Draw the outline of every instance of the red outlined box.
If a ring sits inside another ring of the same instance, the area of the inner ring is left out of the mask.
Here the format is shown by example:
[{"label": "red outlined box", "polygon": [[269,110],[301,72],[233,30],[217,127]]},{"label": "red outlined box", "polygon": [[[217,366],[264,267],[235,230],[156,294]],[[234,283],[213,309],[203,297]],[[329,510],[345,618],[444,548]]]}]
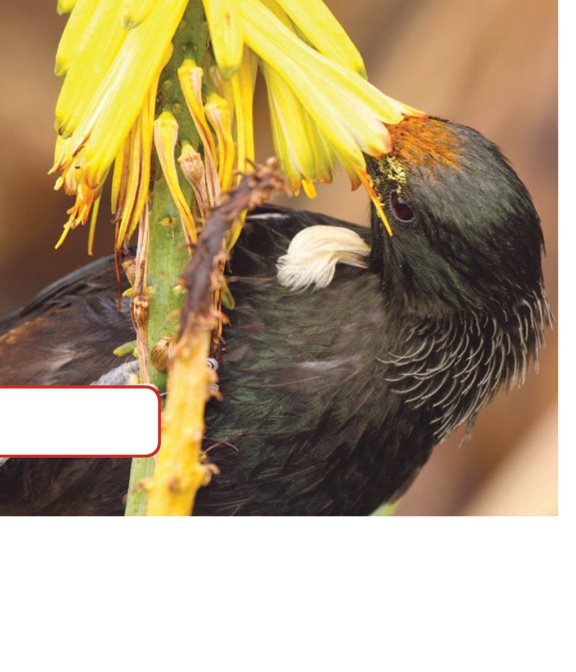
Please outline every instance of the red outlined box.
[{"label": "red outlined box", "polygon": [[161,432],[161,400],[156,388],[147,385],[107,386],[0,386],[0,457],[150,457],[159,451]]}]

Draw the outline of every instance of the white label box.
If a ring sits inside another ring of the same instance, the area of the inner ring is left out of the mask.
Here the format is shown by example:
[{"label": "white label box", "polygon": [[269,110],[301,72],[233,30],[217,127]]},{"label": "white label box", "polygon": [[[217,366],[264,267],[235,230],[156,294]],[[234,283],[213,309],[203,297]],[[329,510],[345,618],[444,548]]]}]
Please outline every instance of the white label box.
[{"label": "white label box", "polygon": [[144,385],[129,386],[0,386],[0,457],[148,457],[154,455],[160,448],[161,410],[161,400],[156,388]]}]

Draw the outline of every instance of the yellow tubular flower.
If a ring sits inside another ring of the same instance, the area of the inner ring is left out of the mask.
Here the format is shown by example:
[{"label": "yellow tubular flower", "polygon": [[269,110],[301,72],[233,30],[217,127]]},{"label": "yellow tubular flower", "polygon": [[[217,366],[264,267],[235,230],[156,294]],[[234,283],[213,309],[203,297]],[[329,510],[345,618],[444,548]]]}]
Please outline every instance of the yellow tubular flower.
[{"label": "yellow tubular flower", "polygon": [[120,164],[124,171],[122,189],[118,195],[119,199],[114,205],[114,211],[119,210],[120,216],[115,238],[116,249],[120,248],[124,242],[129,239],[138,222],[141,212],[137,204],[139,200],[138,196],[143,182],[141,171],[144,158],[143,137],[143,120],[140,116],[125,142],[125,148]]},{"label": "yellow tubular flower", "polygon": [[366,171],[358,171],[358,178],[368,193],[377,212],[389,235],[392,236],[393,232],[383,208],[380,198],[374,187],[371,177]]},{"label": "yellow tubular flower", "polygon": [[[387,96],[367,82],[362,57],[322,0],[203,0],[216,65],[211,67],[207,87],[203,69],[187,58],[177,71],[182,93],[201,140],[206,186],[205,203],[218,204],[221,192],[234,186],[234,169],[245,173],[254,159],[253,100],[257,68],[260,62],[268,90],[274,146],[294,191],[315,197],[315,181],[330,182],[340,162],[355,188],[363,183],[373,200],[377,199],[367,174],[364,154],[379,156],[391,150],[391,141],[386,127],[419,112]],[[88,221],[93,204],[99,199],[106,178],[113,164],[112,207],[117,223],[117,247],[127,241],[134,232],[148,196],[152,126],[155,85],[171,53],[171,40],[188,6],[187,0],[59,0],[58,12],[72,11],[57,51],[56,71],[66,75],[55,111],[58,136],[53,170],[60,173],[55,186],[76,197],[59,245],[69,230]],[[175,190],[175,197],[188,237],[195,234],[190,207]],[[174,158],[164,138],[159,146],[172,187],[176,190]],[[231,241],[240,232],[236,226]]]},{"label": "yellow tubular flower", "polygon": [[232,81],[237,78],[238,71],[229,79],[224,79],[217,65],[213,65],[208,69],[207,76],[209,91],[214,91],[228,102],[230,109],[234,109],[234,99]]},{"label": "yellow tubular flower", "polygon": [[149,91],[146,102],[142,109],[140,117],[141,147],[141,152],[139,170],[139,178],[138,193],[127,231],[126,232],[126,242],[128,242],[136,229],[148,200],[151,169],[151,160],[153,140],[153,128],[156,98],[159,75]]},{"label": "yellow tubular flower", "polygon": [[212,205],[208,196],[206,185],[205,170],[201,155],[188,142],[184,142],[178,163],[184,176],[192,187],[195,195],[196,203],[200,211],[202,221],[205,221]]},{"label": "yellow tubular flower", "polygon": [[71,12],[74,7],[76,3],[76,0],[58,0],[57,7],[57,13],[60,15],[66,14]]},{"label": "yellow tubular flower", "polygon": [[191,116],[194,122],[203,144],[215,163],[216,161],[216,147],[207,122],[202,101],[202,91],[203,69],[195,64],[191,59],[186,59],[178,70],[178,75],[182,91]]},{"label": "yellow tubular flower", "polygon": [[[285,80],[331,145],[339,158],[345,158],[346,164],[355,170],[366,170],[362,151],[377,156],[390,150],[391,144],[388,132],[382,122],[397,123],[403,118],[404,108],[384,95],[359,75],[329,60],[305,44],[270,11],[256,0],[242,0],[242,14],[246,43]],[[301,142],[302,138],[294,138],[294,142]]]},{"label": "yellow tubular flower", "polygon": [[99,196],[95,201],[92,207],[92,211],[90,221],[89,233],[88,242],[88,255],[91,256],[93,255],[93,249],[95,234],[97,220],[101,197]]},{"label": "yellow tubular flower", "polygon": [[331,182],[336,171],[336,157],[329,143],[323,135],[311,117],[305,112],[305,118],[309,131],[312,147],[314,148],[315,172],[317,180],[322,183],[327,183]]},{"label": "yellow tubular flower", "polygon": [[[235,126],[236,142],[236,154],[237,180],[241,180],[241,175],[251,169],[251,164],[255,159],[254,133],[253,122],[253,104],[258,64],[258,60],[253,52],[245,47],[240,67],[230,80],[231,84]],[[227,240],[227,250],[232,249],[241,233],[247,213],[243,213],[233,227]],[[233,306],[233,298],[226,285],[223,285],[223,300],[226,306]],[[218,328],[222,329],[221,322]]]},{"label": "yellow tubular flower", "polygon": [[226,79],[230,78],[240,66],[243,48],[243,37],[237,0],[202,0],[208,24],[214,55],[222,76]]},{"label": "yellow tubular flower", "polygon": [[235,145],[232,133],[232,118],[229,106],[226,100],[212,92],[208,98],[205,108],[206,116],[215,130],[218,141],[218,178],[220,185],[222,191],[228,191],[232,185],[233,172],[235,153]]},{"label": "yellow tubular flower", "polygon": [[356,72],[365,78],[366,71],[363,59],[355,46],[348,36],[346,32],[322,0],[275,0],[290,17],[310,42],[324,55],[335,62]]},{"label": "yellow tubular flower", "polygon": [[[81,151],[84,162],[84,178],[86,183],[93,188],[101,183],[118,151],[119,146],[136,120],[150,86],[166,62],[166,50],[185,8],[186,0],[158,0],[147,20],[129,32],[109,69],[91,100],[81,122],[73,133],[72,156]],[[158,44],[165,45],[163,51]]]},{"label": "yellow tubular flower", "polygon": [[217,172],[217,154],[216,145],[206,118],[202,98],[202,87],[203,69],[195,64],[191,59],[186,59],[178,69],[178,75],[181,88],[185,101],[204,148],[205,158],[206,179],[210,199],[214,204],[218,200],[220,191]]},{"label": "yellow tubular flower", "polygon": [[[58,105],[58,125],[64,124],[66,132],[73,133],[66,141],[60,141],[55,164],[51,172],[62,172],[56,187],[64,185],[68,192],[76,195],[76,204],[67,212],[70,216],[58,245],[70,229],[87,221],[92,205],[99,196],[110,168],[141,112],[150,91],[171,54],[171,40],[186,8],[187,0],[158,0],[148,5],[148,12],[140,24],[128,31],[122,28],[123,4],[109,2],[93,3],[89,0],[77,0],[60,45],[60,69],[67,69],[68,73]],[[127,235],[134,229],[138,210],[146,198],[148,186],[143,179],[146,170],[142,153],[145,149],[142,135],[132,137],[131,158],[125,169],[137,167],[139,178],[124,195],[136,199],[131,205],[130,217],[123,211],[123,230]],[[116,171],[114,199],[118,199],[118,180],[123,171]]]},{"label": "yellow tubular flower", "polygon": [[317,194],[315,186],[313,181],[308,178],[302,179],[302,186],[306,195],[310,199],[315,199]]},{"label": "yellow tubular flower", "polygon": [[178,123],[170,112],[163,112],[154,122],[154,143],[166,182],[179,213],[183,227],[190,241],[197,242],[197,234],[194,220],[192,214],[180,187],[176,165],[174,151],[178,137]]},{"label": "yellow tubular flower", "polygon": [[98,4],[98,0],[77,0],[72,9],[71,15],[65,27],[57,49],[55,71],[58,76],[62,75],[66,73],[71,62],[78,50],[82,48],[83,36],[86,29]]},{"label": "yellow tubular flower", "polygon": [[[58,133],[66,137],[72,134],[84,115],[98,86],[106,74],[128,32],[122,27],[121,16],[121,8],[115,3],[102,2],[98,4],[82,34],[82,40],[78,43],[67,73],[56,106],[56,124]],[[94,52],[98,52],[98,59],[94,58]],[[106,40],[102,39],[103,30],[106,36]]]},{"label": "yellow tubular flower", "polygon": [[149,14],[154,4],[155,0],[122,0],[122,26],[127,29],[132,29],[140,24]]},{"label": "yellow tubular flower", "polygon": [[112,181],[111,192],[111,211],[114,215],[122,210],[125,199],[125,195],[128,176],[128,169],[130,150],[130,134],[122,145],[115,159]]},{"label": "yellow tubular flower", "polygon": [[268,91],[272,135],[276,154],[281,161],[292,191],[298,196],[303,176],[313,179],[317,179],[316,170],[315,151],[309,131],[310,127],[305,118],[309,116],[291,89],[279,75],[270,66],[264,65],[263,71]]},{"label": "yellow tubular flower", "polygon": [[115,160],[111,193],[111,209],[118,223],[116,233],[116,249],[120,248],[122,244],[129,241],[138,224],[148,198],[155,104],[158,83],[157,79],[150,90],[145,104],[137,122],[123,144]]},{"label": "yellow tubular flower", "polygon": [[247,162],[255,160],[253,117],[253,103],[258,63],[254,53],[245,48],[242,61],[238,70],[231,78],[237,149],[237,170],[242,173],[248,169]]},{"label": "yellow tubular flower", "polygon": [[[262,69],[267,86],[273,138],[277,155],[283,166],[293,190],[297,196],[300,188],[300,178],[294,179],[294,170],[301,173],[303,189],[310,198],[314,198],[316,194],[313,181],[330,182],[336,171],[334,152],[313,120],[303,107],[296,95],[280,75],[266,63],[262,63]],[[274,12],[286,26],[292,27],[292,22],[282,9],[275,7]],[[269,0],[268,5],[273,5],[273,0]]]}]

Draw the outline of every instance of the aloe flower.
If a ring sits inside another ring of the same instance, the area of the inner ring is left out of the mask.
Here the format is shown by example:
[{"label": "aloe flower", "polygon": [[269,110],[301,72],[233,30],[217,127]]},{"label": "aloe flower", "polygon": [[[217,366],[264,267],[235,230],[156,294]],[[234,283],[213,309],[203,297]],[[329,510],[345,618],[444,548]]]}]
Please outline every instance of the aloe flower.
[{"label": "aloe flower", "polygon": [[[88,245],[90,253],[104,184],[111,178],[111,209],[114,216],[116,259],[138,231],[138,246],[131,273],[131,311],[136,330],[136,344],[119,345],[117,352],[134,349],[139,360],[140,380],[169,390],[163,416],[162,448],[156,460],[133,460],[127,509],[128,515],[147,513],[176,515],[190,513],[198,486],[208,481],[215,468],[205,463],[202,454],[204,404],[211,393],[204,365],[223,329],[222,305],[234,306],[220,263],[210,295],[214,324],[177,335],[177,319],[184,292],[178,280],[197,243],[209,212],[255,163],[253,104],[257,72],[260,68],[267,89],[274,148],[292,192],[316,196],[315,182],[330,183],[340,165],[349,177],[353,188],[364,185],[388,231],[392,234],[366,168],[365,156],[379,157],[392,149],[387,126],[421,113],[383,94],[368,82],[362,57],[322,0],[58,0],[59,13],[71,12],[56,55],[56,73],[64,78],[56,109],[56,142],[53,172],[58,174],[56,186],[75,198],[57,246],[63,242],[70,230],[90,222]],[[233,223],[223,244],[230,250],[240,234],[245,212]],[[171,343],[171,355],[165,353],[167,343]]]},{"label": "aloe flower", "polygon": [[[93,205],[100,197],[103,185],[115,159],[125,165],[118,189],[125,192],[123,217],[132,219],[132,226],[124,225],[133,232],[147,195],[147,184],[128,183],[135,170],[144,177],[149,169],[153,107],[159,75],[171,52],[171,41],[187,5],[187,0],[157,0],[153,2],[115,2],[111,0],[77,0],[61,39],[56,58],[56,72],[65,77],[56,108],[56,127],[58,135],[53,171],[62,173],[55,187],[64,186],[67,193],[76,196],[76,202],[69,212],[70,217],[64,228],[63,238],[70,228],[86,223]],[[144,12],[135,19],[133,13],[137,9]]]},{"label": "aloe flower", "polygon": [[[339,163],[349,175],[353,188],[363,183],[375,201],[363,155],[380,156],[390,150],[390,138],[386,127],[417,111],[383,94],[367,81],[362,57],[322,0],[203,0],[214,60],[196,64],[190,57],[181,59],[179,78],[184,98],[202,141],[206,188],[211,205],[217,203],[221,192],[233,186],[235,171],[245,171],[254,157],[252,104],[257,66],[261,67],[267,87],[275,150],[295,194],[302,188],[313,198],[315,181],[331,182]],[[172,55],[172,41],[187,8],[195,0],[59,0],[58,12],[71,12],[56,55],[56,73],[65,76],[56,108],[57,139],[53,172],[60,173],[56,185],[75,197],[58,246],[71,229],[92,219],[93,230],[102,189],[109,173],[113,172],[112,210],[117,222],[117,246],[130,239],[136,230],[148,197],[152,148],[154,144],[188,238],[194,240],[192,207],[180,192],[173,155],[179,139],[177,124],[165,146],[153,129],[163,111],[154,109],[160,73]]]}]

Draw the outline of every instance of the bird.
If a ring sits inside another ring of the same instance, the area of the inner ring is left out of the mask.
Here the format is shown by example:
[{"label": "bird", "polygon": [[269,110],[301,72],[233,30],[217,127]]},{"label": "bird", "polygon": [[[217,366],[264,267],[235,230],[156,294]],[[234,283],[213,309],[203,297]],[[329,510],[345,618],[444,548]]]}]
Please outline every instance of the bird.
[{"label": "bird", "polygon": [[[221,399],[212,399],[207,406],[204,453],[220,472],[197,494],[194,515],[369,515],[383,503],[395,501],[408,489],[429,458],[433,448],[462,424],[469,433],[480,410],[499,391],[521,385],[532,361],[536,362],[552,317],[544,288],[541,263],[544,245],[540,221],[529,192],[497,146],[476,130],[441,117],[408,117],[389,128],[393,149],[381,158],[366,157],[367,168],[392,231],[391,236],[373,205],[368,228],[316,213],[266,205],[250,213],[229,264],[229,283],[235,304],[225,328],[218,373]],[[134,338],[128,308],[118,309],[113,258],[103,258],[53,284],[28,305],[0,322],[0,384],[88,384],[121,365],[111,351],[119,344]],[[0,515],[122,515],[131,467],[128,459],[45,459],[8,459],[0,468]]]}]

